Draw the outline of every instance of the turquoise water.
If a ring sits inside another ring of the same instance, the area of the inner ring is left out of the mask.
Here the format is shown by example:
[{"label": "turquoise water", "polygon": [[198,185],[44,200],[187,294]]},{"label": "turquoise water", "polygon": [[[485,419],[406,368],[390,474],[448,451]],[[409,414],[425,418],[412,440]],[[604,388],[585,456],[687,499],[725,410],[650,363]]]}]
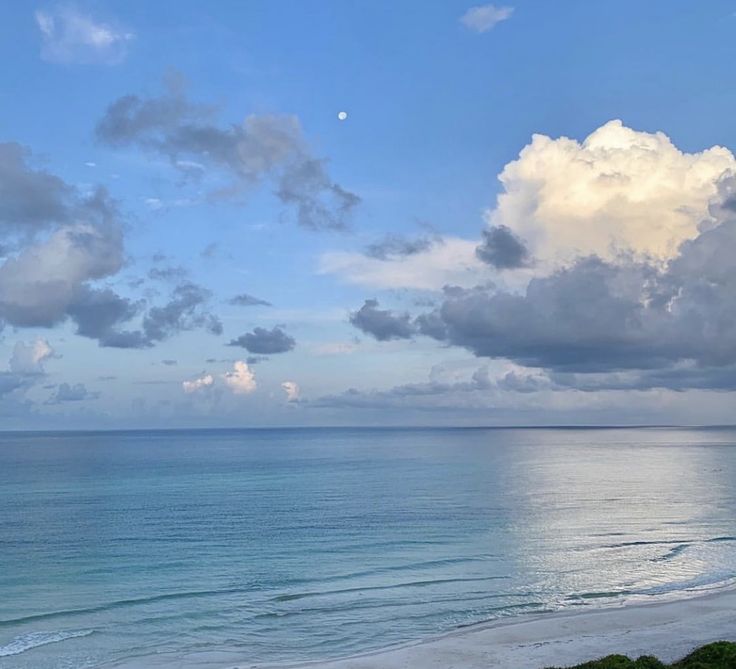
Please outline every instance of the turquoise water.
[{"label": "turquoise water", "polygon": [[482,621],[526,613],[681,595],[730,582],[736,574],[736,429],[683,429],[385,430],[285,430],[0,434],[0,667],[36,669],[98,667],[209,667],[269,665],[343,656],[424,638]]}]

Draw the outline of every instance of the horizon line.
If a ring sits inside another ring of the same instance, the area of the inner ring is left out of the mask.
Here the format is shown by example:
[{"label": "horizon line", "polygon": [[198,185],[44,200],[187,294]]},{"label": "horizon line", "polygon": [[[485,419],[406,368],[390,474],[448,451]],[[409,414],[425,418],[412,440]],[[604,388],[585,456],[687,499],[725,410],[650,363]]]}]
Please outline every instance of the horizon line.
[{"label": "horizon line", "polygon": [[292,431],[305,430],[464,430],[611,430],[638,429],[735,429],[736,424],[664,424],[579,424],[501,425],[337,425],[311,426],[273,426],[205,427],[165,427],[105,428],[16,429],[0,429],[0,435],[14,435],[73,433],[120,433],[143,432],[204,432],[288,430]]}]

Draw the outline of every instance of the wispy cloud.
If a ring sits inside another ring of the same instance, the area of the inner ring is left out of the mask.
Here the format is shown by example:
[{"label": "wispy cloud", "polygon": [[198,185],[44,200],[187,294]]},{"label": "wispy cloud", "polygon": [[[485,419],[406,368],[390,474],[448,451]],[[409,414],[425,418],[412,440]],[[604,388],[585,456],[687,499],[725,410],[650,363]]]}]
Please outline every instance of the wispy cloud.
[{"label": "wispy cloud", "polygon": [[125,59],[129,44],[136,35],[122,27],[100,21],[69,6],[48,10],[36,10],[35,15],[36,23],[41,33],[41,57],[48,62],[67,64],[117,64]]},{"label": "wispy cloud", "polygon": [[[359,197],[332,180],[327,171],[327,161],[311,154],[298,117],[292,115],[250,114],[239,124],[222,125],[216,122],[217,107],[191,102],[186,96],[182,81],[170,78],[165,92],[157,97],[123,96],[110,105],[96,128],[97,139],[110,146],[119,148],[134,146],[167,158],[182,176],[192,179],[208,176],[222,182],[207,195],[212,200],[238,199],[264,181],[276,178],[275,194],[280,202],[291,209],[298,224],[311,230],[344,229],[360,201]],[[154,197],[152,206],[159,207],[164,204]]]},{"label": "wispy cloud", "polygon": [[460,22],[468,29],[478,33],[484,33],[494,28],[497,24],[506,20],[512,16],[514,7],[504,6],[499,7],[493,4],[486,5],[474,6],[467,10],[460,18]]}]

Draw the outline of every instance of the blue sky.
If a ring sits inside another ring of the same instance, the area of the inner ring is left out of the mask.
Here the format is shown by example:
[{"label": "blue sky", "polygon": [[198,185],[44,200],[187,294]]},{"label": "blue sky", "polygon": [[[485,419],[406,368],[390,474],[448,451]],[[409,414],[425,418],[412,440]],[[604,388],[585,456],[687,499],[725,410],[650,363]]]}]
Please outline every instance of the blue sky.
[{"label": "blue sky", "polygon": [[[320,2],[106,2],[63,4],[0,2],[0,143],[0,246],[0,418],[5,428],[70,427],[371,424],[727,423],[732,413],[732,319],[736,321],[736,278],[727,269],[701,284],[731,245],[735,89],[731,83],[736,15],[734,2],[520,2],[486,5],[447,1],[442,3]],[[243,293],[270,304],[244,306],[230,301]]]}]

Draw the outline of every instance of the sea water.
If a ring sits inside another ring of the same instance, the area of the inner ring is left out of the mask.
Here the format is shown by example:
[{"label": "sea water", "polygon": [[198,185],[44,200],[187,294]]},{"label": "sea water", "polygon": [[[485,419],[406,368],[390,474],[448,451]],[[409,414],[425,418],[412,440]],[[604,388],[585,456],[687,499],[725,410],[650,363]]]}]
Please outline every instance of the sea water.
[{"label": "sea water", "polygon": [[0,668],[182,667],[269,666],[345,656],[423,639],[475,623],[524,614],[685,596],[729,584],[736,576],[736,430],[728,428],[651,429],[314,429],[0,434]]}]

